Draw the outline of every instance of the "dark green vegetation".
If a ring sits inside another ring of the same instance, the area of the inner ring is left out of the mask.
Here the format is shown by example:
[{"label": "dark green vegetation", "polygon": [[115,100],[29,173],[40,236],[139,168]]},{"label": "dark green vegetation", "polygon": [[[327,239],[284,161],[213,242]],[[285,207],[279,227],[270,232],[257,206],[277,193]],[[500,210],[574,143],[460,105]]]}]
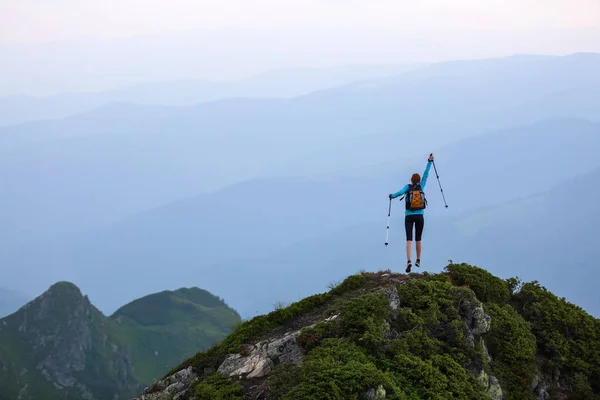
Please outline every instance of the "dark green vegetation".
[{"label": "dark green vegetation", "polygon": [[[262,387],[268,399],[298,400],[311,398],[326,399],[362,399],[366,393],[385,393],[385,399],[496,399],[521,400],[536,399],[536,392],[545,391],[554,399],[600,399],[600,322],[577,307],[555,296],[536,282],[522,283],[519,278],[501,279],[478,267],[450,263],[441,274],[412,274],[408,276],[388,273],[362,273],[351,276],[328,292],[312,296],[243,323],[221,343],[190,358],[170,373],[191,365],[201,378],[194,388],[196,399],[230,400],[251,398],[252,387]],[[215,372],[228,353],[244,353],[245,346],[296,328],[302,330],[296,341],[306,353],[301,364],[279,363],[268,376],[246,385],[241,381]],[[396,310],[391,306],[395,293],[399,302]],[[340,317],[325,322],[332,314]]]},{"label": "dark green vegetation", "polygon": [[165,291],[144,297],[127,304],[110,317],[105,316],[93,306],[74,284],[61,282],[54,285],[46,292],[9,317],[0,320],[0,399],[95,399],[112,399],[116,395],[129,399],[147,385],[159,378],[175,364],[225,337],[240,321],[240,316],[220,299],[203,290],[196,288]]},{"label": "dark green vegetation", "polygon": [[220,299],[206,291],[196,288],[156,293],[137,300],[117,310],[111,317],[119,326],[122,340],[131,351],[132,362],[135,367],[135,376],[138,381],[148,384],[159,378],[174,365],[198,351],[198,349],[204,349],[227,336],[240,321],[240,316]]}]

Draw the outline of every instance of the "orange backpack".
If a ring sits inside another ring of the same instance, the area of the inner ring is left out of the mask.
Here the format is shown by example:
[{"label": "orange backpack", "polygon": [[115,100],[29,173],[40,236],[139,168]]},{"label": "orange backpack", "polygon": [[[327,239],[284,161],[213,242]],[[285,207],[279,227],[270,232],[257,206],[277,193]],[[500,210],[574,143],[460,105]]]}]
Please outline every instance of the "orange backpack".
[{"label": "orange backpack", "polygon": [[425,195],[420,184],[413,184],[409,189],[405,197],[406,209],[412,211],[422,210],[426,208],[427,202]]}]

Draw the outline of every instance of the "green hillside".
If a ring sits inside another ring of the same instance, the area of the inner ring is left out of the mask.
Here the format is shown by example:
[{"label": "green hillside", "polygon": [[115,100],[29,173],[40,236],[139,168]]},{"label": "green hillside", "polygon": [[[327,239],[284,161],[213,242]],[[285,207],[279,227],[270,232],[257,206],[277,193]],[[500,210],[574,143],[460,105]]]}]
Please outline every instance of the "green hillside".
[{"label": "green hillside", "polygon": [[243,323],[220,344],[191,357],[145,391],[143,399],[213,400],[274,399],[294,400],[307,399],[392,399],[415,400],[481,399],[510,400],[561,399],[600,400],[600,321],[589,315],[580,308],[554,295],[535,281],[522,283],[518,278],[501,279],[478,267],[450,262],[440,274],[395,274],[390,271],[352,275],[326,293],[317,294]]},{"label": "green hillside", "polygon": [[165,291],[147,296],[132,302],[116,311],[110,318],[119,326],[120,338],[131,351],[132,362],[136,367],[134,375],[137,380],[148,384],[159,378],[174,365],[197,352],[201,348],[207,348],[231,333],[235,325],[240,322],[240,316],[220,299],[205,291],[197,288],[185,289],[174,291]]},{"label": "green hillside", "polygon": [[220,299],[205,291],[195,288],[161,292],[137,300],[123,307],[110,318],[104,316],[74,284],[60,281],[15,313],[0,320],[0,399],[88,400],[129,399],[171,367],[200,349],[205,349],[228,334],[240,320],[240,316]]}]

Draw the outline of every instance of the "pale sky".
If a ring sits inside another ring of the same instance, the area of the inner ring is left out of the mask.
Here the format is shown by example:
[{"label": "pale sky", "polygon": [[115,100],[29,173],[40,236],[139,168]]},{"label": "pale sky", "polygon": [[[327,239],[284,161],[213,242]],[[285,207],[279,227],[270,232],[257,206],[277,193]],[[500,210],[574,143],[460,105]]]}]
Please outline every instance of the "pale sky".
[{"label": "pale sky", "polygon": [[600,25],[600,0],[349,0],[0,0],[0,42],[36,43],[71,38],[83,35],[108,38],[131,35],[193,29],[302,27],[307,28],[349,28],[360,29],[383,28],[398,30],[459,29],[494,29],[581,28]]},{"label": "pale sky", "polygon": [[317,67],[350,64],[389,64],[497,57],[526,53],[559,55],[580,52],[600,52],[600,0],[169,0],[0,0],[0,97],[15,94],[49,94],[70,91],[105,90],[139,82],[169,81],[180,79],[236,79],[273,69],[301,66]]}]

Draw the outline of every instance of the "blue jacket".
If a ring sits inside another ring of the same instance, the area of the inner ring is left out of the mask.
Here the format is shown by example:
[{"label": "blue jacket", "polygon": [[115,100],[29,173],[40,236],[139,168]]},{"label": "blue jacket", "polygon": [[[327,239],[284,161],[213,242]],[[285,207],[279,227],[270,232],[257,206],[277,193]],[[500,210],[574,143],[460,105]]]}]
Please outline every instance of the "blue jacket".
[{"label": "blue jacket", "polygon": [[[432,162],[428,161],[427,165],[422,177],[420,184],[423,190],[425,190],[426,183],[428,178],[429,171],[432,164]],[[401,190],[397,192],[392,194],[392,199],[394,199],[407,193],[407,192],[411,185],[407,183]],[[405,215],[424,215],[424,210],[419,210],[413,211],[409,210],[405,210]]]}]

